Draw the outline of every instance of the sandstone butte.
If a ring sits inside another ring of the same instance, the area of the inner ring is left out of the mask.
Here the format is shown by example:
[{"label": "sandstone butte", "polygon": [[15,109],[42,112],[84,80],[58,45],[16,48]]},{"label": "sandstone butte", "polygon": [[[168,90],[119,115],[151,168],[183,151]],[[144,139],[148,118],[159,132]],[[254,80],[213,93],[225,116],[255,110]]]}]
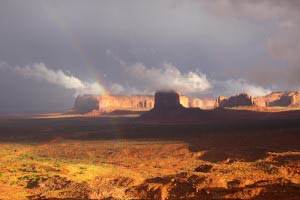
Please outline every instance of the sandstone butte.
[{"label": "sandstone butte", "polygon": [[[257,97],[254,98],[245,93],[242,93],[238,95],[227,98],[228,97],[221,96],[216,99],[206,98],[193,98],[182,95],[179,95],[179,102],[183,107],[187,108],[191,108],[212,109],[218,107],[228,107],[249,106],[272,107],[278,106],[281,107],[296,107],[300,106],[300,92],[274,92],[265,96]],[[84,114],[92,112],[101,113],[106,112],[110,112],[118,110],[143,111],[151,110],[154,106],[155,97],[152,95],[81,95],[76,98],[75,103],[73,109],[68,113],[77,113]],[[170,103],[167,98],[165,104]]]},{"label": "sandstone butte", "polygon": [[246,106],[253,106],[254,104],[254,102],[253,97],[252,97],[245,93],[241,93],[241,94],[228,98],[221,96],[216,99],[216,102],[215,107],[229,107]]},{"label": "sandstone butte", "polygon": [[147,112],[146,112],[139,117],[140,120],[148,120],[153,121],[151,120],[166,121],[170,120],[173,121],[184,121],[188,120],[189,121],[199,119],[200,115],[202,115],[202,112],[200,108],[192,108],[188,107],[188,108],[181,105],[180,99],[180,95],[174,91],[170,90],[165,90],[163,91],[157,91],[155,94],[155,101],[154,108]]},{"label": "sandstone butte", "polygon": [[[153,95],[83,95],[77,97],[75,101],[74,107],[71,112],[85,114],[93,111],[104,112],[111,112],[117,110],[145,111],[147,111],[154,108],[154,100],[155,100]],[[181,105],[187,108],[190,107],[200,107],[203,109],[210,109],[214,107],[215,99],[204,99],[204,100],[196,98],[190,98],[186,96],[180,95],[179,100]]]},{"label": "sandstone butte", "polygon": [[[182,103],[187,103],[184,101],[185,102],[181,102],[179,94],[172,90],[167,90],[169,91],[157,91],[154,98],[155,100],[154,105],[154,109],[160,110],[163,109],[179,109],[183,107]],[[185,98],[184,100],[186,100]]]},{"label": "sandstone butte", "polygon": [[296,107],[300,106],[300,92],[274,92],[270,94],[265,96],[254,98],[254,101],[255,105],[261,106],[264,107],[273,107],[277,106],[290,107]]}]

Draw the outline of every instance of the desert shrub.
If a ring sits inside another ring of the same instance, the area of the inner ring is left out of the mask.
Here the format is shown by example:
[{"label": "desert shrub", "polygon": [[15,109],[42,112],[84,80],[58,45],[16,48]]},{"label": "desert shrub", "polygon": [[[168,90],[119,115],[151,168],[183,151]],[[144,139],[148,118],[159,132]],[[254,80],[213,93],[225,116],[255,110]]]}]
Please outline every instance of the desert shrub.
[{"label": "desert shrub", "polygon": [[197,172],[201,172],[206,173],[210,172],[213,167],[212,165],[205,164],[203,165],[198,166],[195,170]]},{"label": "desert shrub", "polygon": [[86,167],[80,166],[79,169],[79,174],[84,174],[84,172],[88,169]]},{"label": "desert shrub", "polygon": [[54,165],[54,167],[59,168],[61,167],[61,161],[59,160],[55,160]]},{"label": "desert shrub", "polygon": [[28,175],[22,176],[18,178],[21,181],[19,185],[23,185],[27,188],[33,188],[37,186],[39,181],[43,178],[42,177],[36,174],[30,174]]},{"label": "desert shrub", "polygon": [[254,162],[253,165],[254,167],[263,171],[266,173],[271,174],[276,174],[280,171],[279,170],[276,166],[271,163],[267,162]]},{"label": "desert shrub", "polygon": [[235,189],[240,187],[241,181],[239,180],[235,179],[227,182],[227,187],[230,189]]}]

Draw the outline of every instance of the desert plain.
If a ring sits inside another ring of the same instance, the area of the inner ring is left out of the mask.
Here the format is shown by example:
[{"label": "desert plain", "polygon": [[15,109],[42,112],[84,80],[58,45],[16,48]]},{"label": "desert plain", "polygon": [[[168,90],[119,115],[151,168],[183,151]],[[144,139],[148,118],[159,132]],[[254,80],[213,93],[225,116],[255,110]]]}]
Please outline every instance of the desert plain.
[{"label": "desert plain", "polygon": [[203,111],[205,113],[194,121],[170,120],[149,120],[138,117],[141,113],[129,113],[123,112],[95,117],[75,115],[31,115],[1,116],[0,121],[0,199],[184,199],[224,199],[299,200],[300,194],[300,111],[285,108],[262,111],[245,108],[231,109],[226,108]]}]

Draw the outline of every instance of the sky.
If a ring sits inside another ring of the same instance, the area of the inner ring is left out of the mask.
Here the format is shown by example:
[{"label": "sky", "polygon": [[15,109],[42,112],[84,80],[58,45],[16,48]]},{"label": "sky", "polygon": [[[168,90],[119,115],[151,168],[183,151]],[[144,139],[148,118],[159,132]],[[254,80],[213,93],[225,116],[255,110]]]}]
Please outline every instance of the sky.
[{"label": "sky", "polygon": [[0,114],[27,113],[60,112],[66,111],[72,107],[76,96],[84,94],[152,94],[159,89],[173,89],[184,95],[202,98],[206,97],[229,96],[244,92],[254,96],[260,96],[276,91],[284,91],[299,90],[300,82],[300,12],[300,1],[296,0],[169,0],[162,1],[156,0],[92,0],[88,1],[80,0],[29,0],[25,1],[11,0],[0,0]]}]

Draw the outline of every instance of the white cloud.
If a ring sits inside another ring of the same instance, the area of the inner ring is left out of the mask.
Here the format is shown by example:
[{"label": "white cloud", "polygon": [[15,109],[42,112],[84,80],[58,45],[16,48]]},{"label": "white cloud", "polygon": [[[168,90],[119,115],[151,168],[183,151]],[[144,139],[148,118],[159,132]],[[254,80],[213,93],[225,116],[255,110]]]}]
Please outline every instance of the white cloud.
[{"label": "white cloud", "polygon": [[33,79],[39,81],[45,81],[51,84],[60,86],[66,89],[71,89],[75,91],[75,95],[84,94],[100,94],[104,92],[102,87],[96,82],[91,83],[83,81],[76,77],[72,75],[69,75],[65,73],[61,70],[55,70],[47,68],[47,66],[43,63],[34,63],[34,64],[23,66],[10,67],[11,70],[19,75],[29,79]]},{"label": "white cloud", "polygon": [[4,62],[0,62],[0,69],[3,70],[7,69],[25,78],[38,81],[44,81],[49,83],[55,85],[62,87],[66,89],[74,90],[74,96],[85,94],[103,94],[107,92],[111,94],[145,94],[146,92],[127,85],[125,86],[117,83],[113,83],[109,84],[107,88],[105,88],[97,82],[87,82],[80,79],[69,73],[68,74],[60,69],[56,70],[51,69],[47,67],[44,63],[34,63],[29,65],[23,66],[19,66],[13,67],[8,65]]},{"label": "white cloud", "polygon": [[[177,68],[173,65],[169,64],[165,64],[158,68],[150,67],[152,68],[147,68],[144,64],[140,63],[135,64],[130,66],[125,66],[126,70],[126,75],[132,77],[130,78],[139,82],[134,85],[138,87],[139,91],[145,90],[149,93],[161,89],[172,89],[186,95],[197,95],[207,93],[213,93],[217,96],[221,94],[229,96],[238,94],[244,92],[250,95],[255,96],[262,96],[270,93],[271,91],[260,86],[243,79],[231,79],[224,81],[210,79],[209,80],[205,74],[198,72],[191,71],[186,73],[183,73]],[[124,89],[128,92],[128,87]]]},{"label": "white cloud", "polygon": [[126,74],[139,82],[138,89],[145,90],[149,92],[153,92],[160,89],[172,89],[184,94],[189,94],[200,93],[205,91],[212,87],[211,83],[207,78],[205,74],[198,72],[193,72],[191,71],[186,73],[182,73],[179,69],[174,66],[170,64],[165,64],[158,68],[153,68],[155,67],[148,68],[140,62],[130,66],[125,66],[126,70]]},{"label": "white cloud", "polygon": [[117,83],[113,83],[110,87],[110,92],[116,94],[121,94],[121,93],[125,92],[125,88],[121,85]]},{"label": "white cloud", "polygon": [[[271,92],[271,91],[260,86],[252,84],[245,80],[241,79],[235,80],[231,79],[226,81],[208,80],[205,74],[198,72],[191,71],[183,74],[178,68],[170,64],[165,64],[158,68],[148,68],[140,62],[130,66],[125,65],[125,75],[130,78],[131,81],[136,81],[134,85],[114,83],[109,84],[107,93],[116,94],[150,94],[161,89],[172,89],[186,95],[192,94],[197,95],[214,91],[218,91],[222,93],[222,95],[234,95],[243,92],[245,92],[253,96],[262,96]],[[70,74],[67,74],[61,70],[56,70],[50,69],[43,63],[35,63],[30,65],[11,67],[4,63],[0,63],[0,69],[8,69],[23,77],[39,81],[45,81],[51,84],[60,86],[66,89],[70,89],[75,91],[75,95],[86,94],[102,94],[105,92],[103,87],[96,82],[88,83],[90,82],[83,81],[76,77]]]},{"label": "white cloud", "polygon": [[150,94],[161,89],[173,89],[184,95],[192,95],[196,96],[202,94],[207,94],[211,93],[216,96],[223,95],[229,96],[238,94],[243,92],[255,97],[258,96],[263,96],[272,92],[270,90],[253,83],[251,83],[247,80],[243,79],[231,79],[223,81],[218,80],[208,79],[206,74],[195,71],[190,71],[186,73],[182,73],[176,66],[169,64],[164,64],[159,67],[154,67],[148,68],[142,63],[138,63],[131,65],[127,65],[125,61],[122,61],[123,65],[125,68],[125,74],[134,84],[130,85],[126,84],[127,85],[114,84],[110,87],[112,93],[127,94]]},{"label": "white cloud", "polygon": [[232,79],[222,82],[219,83],[221,87],[224,87],[224,92],[228,94],[228,96],[233,95],[235,95],[241,93],[246,93],[254,97],[267,95],[267,94],[271,93],[271,90],[269,90],[257,85],[249,83],[247,80],[241,79],[239,79],[235,80]]},{"label": "white cloud", "polygon": [[79,79],[71,75],[67,75],[61,70],[56,70],[49,69],[42,63],[33,63],[35,64],[25,66],[23,67],[18,66],[13,69],[16,73],[26,78],[29,78],[41,81],[46,81],[52,84],[58,85],[63,87],[67,89],[84,89],[86,86],[84,82],[83,82]]}]

